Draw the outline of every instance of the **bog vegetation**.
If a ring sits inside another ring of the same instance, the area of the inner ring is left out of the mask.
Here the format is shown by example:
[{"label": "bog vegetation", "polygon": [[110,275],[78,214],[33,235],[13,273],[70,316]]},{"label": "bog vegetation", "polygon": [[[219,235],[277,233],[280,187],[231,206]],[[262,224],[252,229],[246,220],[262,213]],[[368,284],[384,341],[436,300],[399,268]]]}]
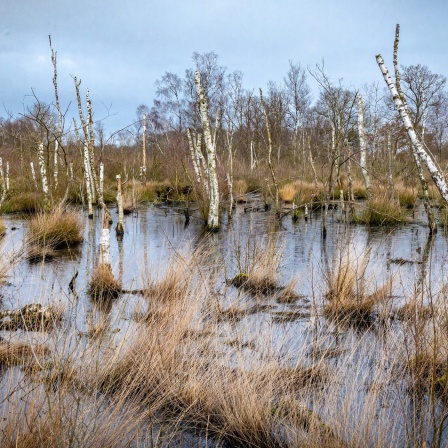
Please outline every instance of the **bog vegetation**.
[{"label": "bog vegetation", "polygon": [[[33,296],[25,305],[0,308],[1,445],[7,447],[189,446],[276,447],[445,446],[448,440],[448,337],[447,286],[444,278],[431,282],[432,250],[438,227],[446,232],[448,191],[444,169],[448,160],[448,94],[445,77],[420,64],[398,67],[398,26],[393,60],[395,80],[391,79],[380,55],[376,58],[388,86],[378,83],[353,88],[330,78],[323,63],[307,69],[291,60],[283,81],[269,82],[264,92],[245,87],[243,73],[220,66],[216,53],[193,54],[194,69],[187,69],[184,77],[168,72],[156,83],[157,95],[152,106],[139,105],[134,123],[107,136],[104,121],[95,121],[89,91],[81,91],[81,80],[73,77],[76,119],[61,106],[57,83],[57,56],[50,42],[55,100],[44,104],[38,97],[22,116],[0,118],[0,213],[20,215],[26,226],[21,247],[3,255],[0,270],[4,289],[22,281],[13,274],[16,265],[29,262],[45,264],[68,251],[86,247],[84,223],[101,231],[95,265],[81,295],[91,307],[102,311],[96,317],[85,311],[86,330],[80,331],[71,313],[80,299],[76,285],[77,270],[67,287],[68,298]],[[162,205],[183,219],[186,226],[200,221],[207,232],[203,242],[184,252],[180,248],[157,275],[141,262],[142,286],[136,289],[117,278],[109,248],[114,232],[122,250],[127,251],[125,214],[139,220],[139,211],[150,204]],[[427,227],[427,241],[417,260],[388,259],[388,263],[416,265],[413,282],[396,295],[400,277],[375,278],[370,269],[373,248],[367,245],[360,254],[346,230],[326,240],[335,224],[347,230],[361,225],[382,228]],[[285,244],[281,237],[282,225],[292,221],[300,230],[310,219],[319,220],[323,267],[319,285],[313,282],[313,271],[307,272],[313,289],[307,297],[300,294],[303,278],[281,276]],[[236,214],[265,213],[272,225],[268,234],[237,235],[228,253],[222,254],[213,244],[228,230]],[[313,100],[309,81],[318,83],[319,95]],[[13,230],[1,223],[0,232],[6,240]],[[300,329],[300,339],[290,336]]]}]

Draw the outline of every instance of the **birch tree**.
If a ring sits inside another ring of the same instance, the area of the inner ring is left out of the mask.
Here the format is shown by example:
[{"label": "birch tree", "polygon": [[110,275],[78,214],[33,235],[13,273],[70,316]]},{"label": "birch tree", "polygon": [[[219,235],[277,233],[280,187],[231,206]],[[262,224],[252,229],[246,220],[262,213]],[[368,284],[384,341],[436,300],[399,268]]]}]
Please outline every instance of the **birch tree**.
[{"label": "birch tree", "polygon": [[211,128],[208,113],[207,94],[201,84],[201,73],[197,70],[195,73],[195,81],[197,92],[199,99],[199,105],[201,116],[202,126],[207,157],[207,172],[209,184],[209,207],[207,221],[207,225],[208,229],[213,231],[219,229],[219,189],[216,168],[216,148],[212,138]]},{"label": "birch tree", "polygon": [[[417,135],[402,98],[397,88],[392,79],[381,55],[377,54],[376,60],[386,83],[392,95],[393,100],[407,133],[411,143],[411,147],[415,155],[414,159],[419,159],[429,171],[430,175],[446,204],[448,204],[448,188],[445,177],[431,156],[424,147]],[[396,36],[396,49],[398,46],[399,24],[397,25]]]},{"label": "birch tree", "polygon": [[367,146],[365,133],[364,128],[364,119],[363,104],[362,95],[358,92],[358,129],[360,145],[360,167],[363,175],[366,191],[367,199],[370,199],[371,193],[370,180],[367,168]]}]

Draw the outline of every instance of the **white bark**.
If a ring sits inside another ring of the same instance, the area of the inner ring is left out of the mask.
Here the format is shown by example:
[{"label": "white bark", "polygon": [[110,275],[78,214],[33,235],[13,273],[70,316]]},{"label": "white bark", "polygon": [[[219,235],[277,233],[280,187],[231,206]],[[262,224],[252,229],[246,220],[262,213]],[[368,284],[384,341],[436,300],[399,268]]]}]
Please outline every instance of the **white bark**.
[{"label": "white bark", "polygon": [[388,165],[388,175],[389,189],[390,199],[393,201],[395,197],[394,189],[393,174],[393,164],[392,166],[393,161],[392,154],[391,141],[390,134],[388,134],[387,139],[387,143]]},{"label": "white bark", "polygon": [[84,170],[85,176],[86,190],[88,205],[88,214],[89,218],[93,218],[93,205],[91,178],[90,173],[90,169],[89,154],[88,145],[85,140],[83,145],[84,149],[83,157],[84,165]]},{"label": "white bark", "polygon": [[2,204],[6,196],[6,183],[4,175],[3,166],[3,162],[1,156],[0,159],[0,176],[1,188],[2,192],[1,193],[0,204]]},{"label": "white bark", "polygon": [[99,171],[99,196],[102,197],[103,197],[104,185],[104,166],[103,162],[100,162]]},{"label": "white bark", "polygon": [[262,93],[262,89],[260,87],[260,100],[264,114],[265,118],[266,128],[268,139],[269,150],[268,151],[268,165],[270,169],[271,175],[275,190],[275,209],[276,213],[279,213],[279,191],[277,182],[271,159],[272,151],[272,142],[270,129],[268,116]]},{"label": "white bark", "polygon": [[124,218],[123,205],[122,198],[121,179],[121,175],[116,175],[117,185],[117,199],[118,215],[118,219],[116,229],[116,233],[120,235],[124,234],[123,222]]},{"label": "white bark", "polygon": [[202,125],[204,134],[204,138],[207,156],[207,171],[209,182],[209,209],[207,223],[209,230],[215,230],[219,228],[219,191],[218,180],[216,170],[216,149],[212,139],[210,124],[208,116],[208,109],[206,93],[205,92],[201,85],[201,75],[199,71],[195,71],[195,81],[197,92],[199,97]]},{"label": "white bark", "polygon": [[44,192],[45,207],[49,207],[49,191],[47,173],[45,163],[44,152],[44,148],[43,143],[39,143],[38,154],[38,162],[41,176],[42,188],[43,194]]},{"label": "white bark", "polygon": [[363,103],[362,96],[358,93],[358,128],[360,144],[360,166],[363,176],[366,190],[366,194],[368,199],[370,198],[371,189],[369,176],[367,168],[367,149],[366,138],[364,128],[364,124]]},{"label": "white bark", "polygon": [[55,191],[58,185],[58,151],[59,145],[58,140],[55,141],[54,154],[54,170],[53,174],[54,180],[54,189]]},{"label": "white bark", "polygon": [[143,126],[142,147],[142,171],[143,183],[145,186],[146,182],[146,114],[143,114]]},{"label": "white bark", "polygon": [[197,153],[197,148],[193,138],[191,134],[191,132],[190,128],[187,128],[187,136],[189,147],[190,153],[192,160],[194,170],[197,182],[202,185],[203,181],[199,157]]},{"label": "white bark", "polygon": [[10,188],[10,170],[9,161],[7,161],[6,164],[6,192],[8,192]]},{"label": "white bark", "polygon": [[30,162],[31,171],[33,182],[35,186],[36,190],[38,188],[37,183],[37,182],[34,166],[33,162]]},{"label": "white bark", "polygon": [[250,146],[250,162],[251,172],[256,166],[256,160],[254,148],[253,142],[251,139]]},{"label": "white bark", "polygon": [[108,224],[107,212],[103,207],[102,227],[100,241],[100,264],[105,265],[109,267],[111,266],[110,247],[110,230]]},{"label": "white bark", "polygon": [[438,168],[419,140],[413,126],[409,116],[385,65],[384,61],[381,55],[377,55],[376,59],[384,78],[384,79],[392,94],[394,102],[410,139],[413,148],[416,154],[424,164],[428,170],[435,184],[446,204],[448,204],[448,188],[445,177]]},{"label": "white bark", "polygon": [[58,133],[56,137],[54,152],[54,170],[53,174],[54,178],[54,189],[56,189],[58,185],[58,162],[59,142],[59,138],[61,138],[63,133],[63,117],[60,106],[59,100],[57,80],[57,53],[53,51],[51,40],[51,36],[49,36],[49,40],[52,56],[52,62],[54,70],[53,82],[54,86],[55,96],[55,100],[56,108],[58,112]]}]

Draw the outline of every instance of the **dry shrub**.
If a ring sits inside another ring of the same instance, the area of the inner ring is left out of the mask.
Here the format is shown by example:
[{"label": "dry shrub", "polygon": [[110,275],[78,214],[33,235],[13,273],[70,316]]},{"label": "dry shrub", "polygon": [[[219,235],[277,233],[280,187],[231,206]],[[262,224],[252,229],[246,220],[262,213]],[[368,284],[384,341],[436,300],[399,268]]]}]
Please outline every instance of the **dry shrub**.
[{"label": "dry shrub", "polygon": [[83,225],[77,212],[73,211],[66,211],[64,207],[58,207],[52,212],[44,213],[40,213],[30,220],[27,239],[30,245],[42,248],[49,248],[54,249],[66,247],[72,247],[80,244],[83,240]]},{"label": "dry shrub", "polygon": [[110,266],[105,264],[100,264],[94,272],[89,284],[88,295],[94,300],[99,302],[103,301],[107,301],[118,297],[122,290],[122,285],[114,276]]}]

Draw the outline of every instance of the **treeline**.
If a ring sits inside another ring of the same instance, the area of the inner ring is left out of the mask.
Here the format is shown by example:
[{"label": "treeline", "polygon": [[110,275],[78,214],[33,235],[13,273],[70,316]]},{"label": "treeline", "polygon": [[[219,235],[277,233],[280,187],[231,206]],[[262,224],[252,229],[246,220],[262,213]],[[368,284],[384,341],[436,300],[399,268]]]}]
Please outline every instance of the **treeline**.
[{"label": "treeline", "polygon": [[[403,180],[414,181],[412,158],[408,150],[409,142],[396,111],[390,94],[380,81],[357,88],[344,84],[343,80],[332,81],[323,63],[311,68],[302,67],[300,63],[289,62],[289,68],[282,80],[268,83],[263,95],[269,129],[268,135],[260,90],[245,87],[243,73],[220,66],[216,53],[193,54],[193,66],[182,75],[166,72],[156,83],[156,96],[151,107],[143,104],[138,107],[135,124],[106,136],[104,122],[89,123],[89,139],[96,163],[103,162],[107,178],[112,181],[119,172],[126,178],[142,176],[142,147],[148,156],[145,176],[149,180],[190,183],[194,173],[187,136],[188,129],[197,137],[203,132],[194,77],[195,71],[200,71],[202,85],[207,94],[209,116],[217,155],[219,181],[226,189],[229,160],[234,164],[233,177],[246,179],[252,189],[260,188],[270,176],[266,161],[270,155],[279,182],[300,178],[318,184],[328,182],[330,171],[338,183],[348,163],[352,165],[350,169],[359,174],[360,153],[359,96],[364,100],[363,129],[367,146],[367,169],[374,181],[383,182],[391,173]],[[55,190],[58,184],[57,177],[70,176],[70,169],[74,170],[74,178],[83,179],[83,126],[79,120],[69,121],[67,113],[61,115],[56,91],[57,102],[43,103],[36,97],[33,105],[24,114],[17,117],[0,118],[0,156],[11,164],[11,177],[24,178],[23,187],[31,188],[38,183],[39,173],[37,169],[39,146],[43,145],[44,160],[49,182]],[[448,159],[448,94],[445,75],[432,73],[428,67],[419,64],[401,67],[401,86],[405,95],[413,125],[427,148],[439,163]],[[310,82],[318,83],[318,96],[313,98]],[[392,167],[385,162],[392,157]],[[17,179],[16,188],[21,188]]]}]

